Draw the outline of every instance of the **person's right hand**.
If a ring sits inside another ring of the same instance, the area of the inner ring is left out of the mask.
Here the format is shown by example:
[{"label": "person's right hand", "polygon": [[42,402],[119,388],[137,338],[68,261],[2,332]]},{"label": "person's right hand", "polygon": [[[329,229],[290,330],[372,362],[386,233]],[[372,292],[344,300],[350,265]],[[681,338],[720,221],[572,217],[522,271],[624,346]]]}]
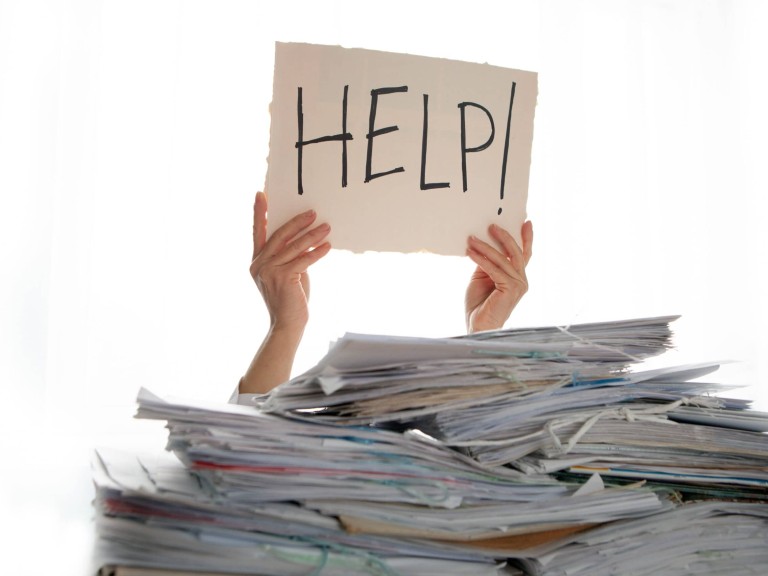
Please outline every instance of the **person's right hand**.
[{"label": "person's right hand", "polygon": [[267,239],[267,196],[262,192],[258,192],[254,204],[253,239],[253,253],[250,272],[264,300],[270,316],[271,330],[282,329],[303,331],[308,319],[309,279],[306,269],[329,252],[330,244],[324,240],[330,232],[329,224],[314,225],[317,214],[312,210],[299,214],[280,227]]}]

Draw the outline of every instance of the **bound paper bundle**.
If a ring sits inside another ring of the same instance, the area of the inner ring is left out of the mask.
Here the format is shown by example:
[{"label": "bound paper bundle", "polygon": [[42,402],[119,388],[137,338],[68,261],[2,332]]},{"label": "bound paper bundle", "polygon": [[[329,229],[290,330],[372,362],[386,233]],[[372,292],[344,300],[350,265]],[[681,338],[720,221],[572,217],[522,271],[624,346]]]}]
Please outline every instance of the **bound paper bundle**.
[{"label": "bound paper bundle", "polygon": [[643,361],[672,347],[671,316],[568,326],[493,331],[467,337],[436,339],[348,334],[338,341],[315,367],[264,396],[240,398],[248,405],[209,404],[163,399],[141,389],[137,417],[167,421],[169,452],[150,455],[99,450],[94,461],[98,538],[96,560],[100,567],[132,567],[137,575],[154,570],[238,574],[414,574],[523,574],[560,575],[724,573],[745,574],[768,563],[768,414],[750,410],[748,401],[728,397],[731,387],[705,381],[717,364],[690,365],[645,371]]}]

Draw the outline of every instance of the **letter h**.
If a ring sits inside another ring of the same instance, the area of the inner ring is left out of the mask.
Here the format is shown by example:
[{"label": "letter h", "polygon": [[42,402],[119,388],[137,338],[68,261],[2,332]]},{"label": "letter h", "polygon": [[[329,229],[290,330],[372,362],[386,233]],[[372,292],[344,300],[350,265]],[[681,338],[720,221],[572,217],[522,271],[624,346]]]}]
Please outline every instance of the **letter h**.
[{"label": "letter h", "polygon": [[342,141],[342,187],[347,187],[347,141],[353,139],[352,135],[347,131],[347,107],[348,85],[344,86],[342,109],[342,132],[338,134],[319,137],[311,140],[304,140],[303,102],[302,87],[298,87],[298,100],[297,104],[298,122],[298,139],[295,145],[297,149],[298,173],[298,194],[300,195],[304,193],[302,176],[303,162],[303,149],[306,145],[332,141]]}]

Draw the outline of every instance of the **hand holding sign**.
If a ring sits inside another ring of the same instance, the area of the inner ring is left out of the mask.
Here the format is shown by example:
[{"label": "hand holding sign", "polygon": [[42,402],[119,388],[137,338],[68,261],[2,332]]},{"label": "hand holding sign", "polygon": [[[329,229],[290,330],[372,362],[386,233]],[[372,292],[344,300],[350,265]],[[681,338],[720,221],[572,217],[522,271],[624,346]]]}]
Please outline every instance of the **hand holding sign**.
[{"label": "hand holding sign", "polygon": [[523,224],[521,232],[523,244],[522,250],[507,231],[495,225],[490,225],[489,234],[496,242],[500,250],[473,236],[469,240],[467,255],[478,265],[470,281],[465,297],[466,320],[468,333],[501,328],[509,317],[512,311],[529,288],[525,270],[532,254],[533,232],[532,223],[528,221]]},{"label": "hand holding sign", "polygon": [[308,320],[309,281],[308,268],[328,253],[331,245],[326,241],[330,228],[326,223],[316,224],[316,214],[312,209],[296,215],[277,229],[267,240],[267,199],[264,193],[258,192],[254,204],[253,233],[253,253],[250,272],[263,298],[270,317],[269,331],[241,381],[239,387],[241,393],[265,393],[275,386],[289,379],[294,358]]},{"label": "hand holding sign", "polygon": [[272,234],[266,241],[267,207],[266,195],[258,192],[254,206],[254,249],[250,272],[266,303],[273,329],[303,330],[307,320],[307,303],[309,296],[309,281],[307,269],[330,250],[330,244],[324,241],[330,231],[330,227],[325,223],[315,225],[316,215],[312,209],[295,216]]}]

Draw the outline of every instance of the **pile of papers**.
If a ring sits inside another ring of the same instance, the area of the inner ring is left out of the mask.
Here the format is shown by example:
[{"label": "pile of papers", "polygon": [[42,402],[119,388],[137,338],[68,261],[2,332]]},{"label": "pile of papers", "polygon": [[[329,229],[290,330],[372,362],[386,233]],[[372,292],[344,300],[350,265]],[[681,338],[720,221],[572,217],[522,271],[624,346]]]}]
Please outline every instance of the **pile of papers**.
[{"label": "pile of papers", "polygon": [[144,455],[99,450],[94,461],[98,536],[96,561],[99,566],[215,573],[280,575],[579,574],[747,574],[768,562],[768,414],[750,410],[747,401],[727,397],[730,388],[703,380],[717,364],[641,370],[642,361],[671,348],[673,316],[569,326],[486,332],[471,337],[432,339],[347,334],[313,369],[263,396],[241,397],[241,405],[199,403],[159,398],[145,389],[139,392],[137,417],[167,421],[169,454]]}]

